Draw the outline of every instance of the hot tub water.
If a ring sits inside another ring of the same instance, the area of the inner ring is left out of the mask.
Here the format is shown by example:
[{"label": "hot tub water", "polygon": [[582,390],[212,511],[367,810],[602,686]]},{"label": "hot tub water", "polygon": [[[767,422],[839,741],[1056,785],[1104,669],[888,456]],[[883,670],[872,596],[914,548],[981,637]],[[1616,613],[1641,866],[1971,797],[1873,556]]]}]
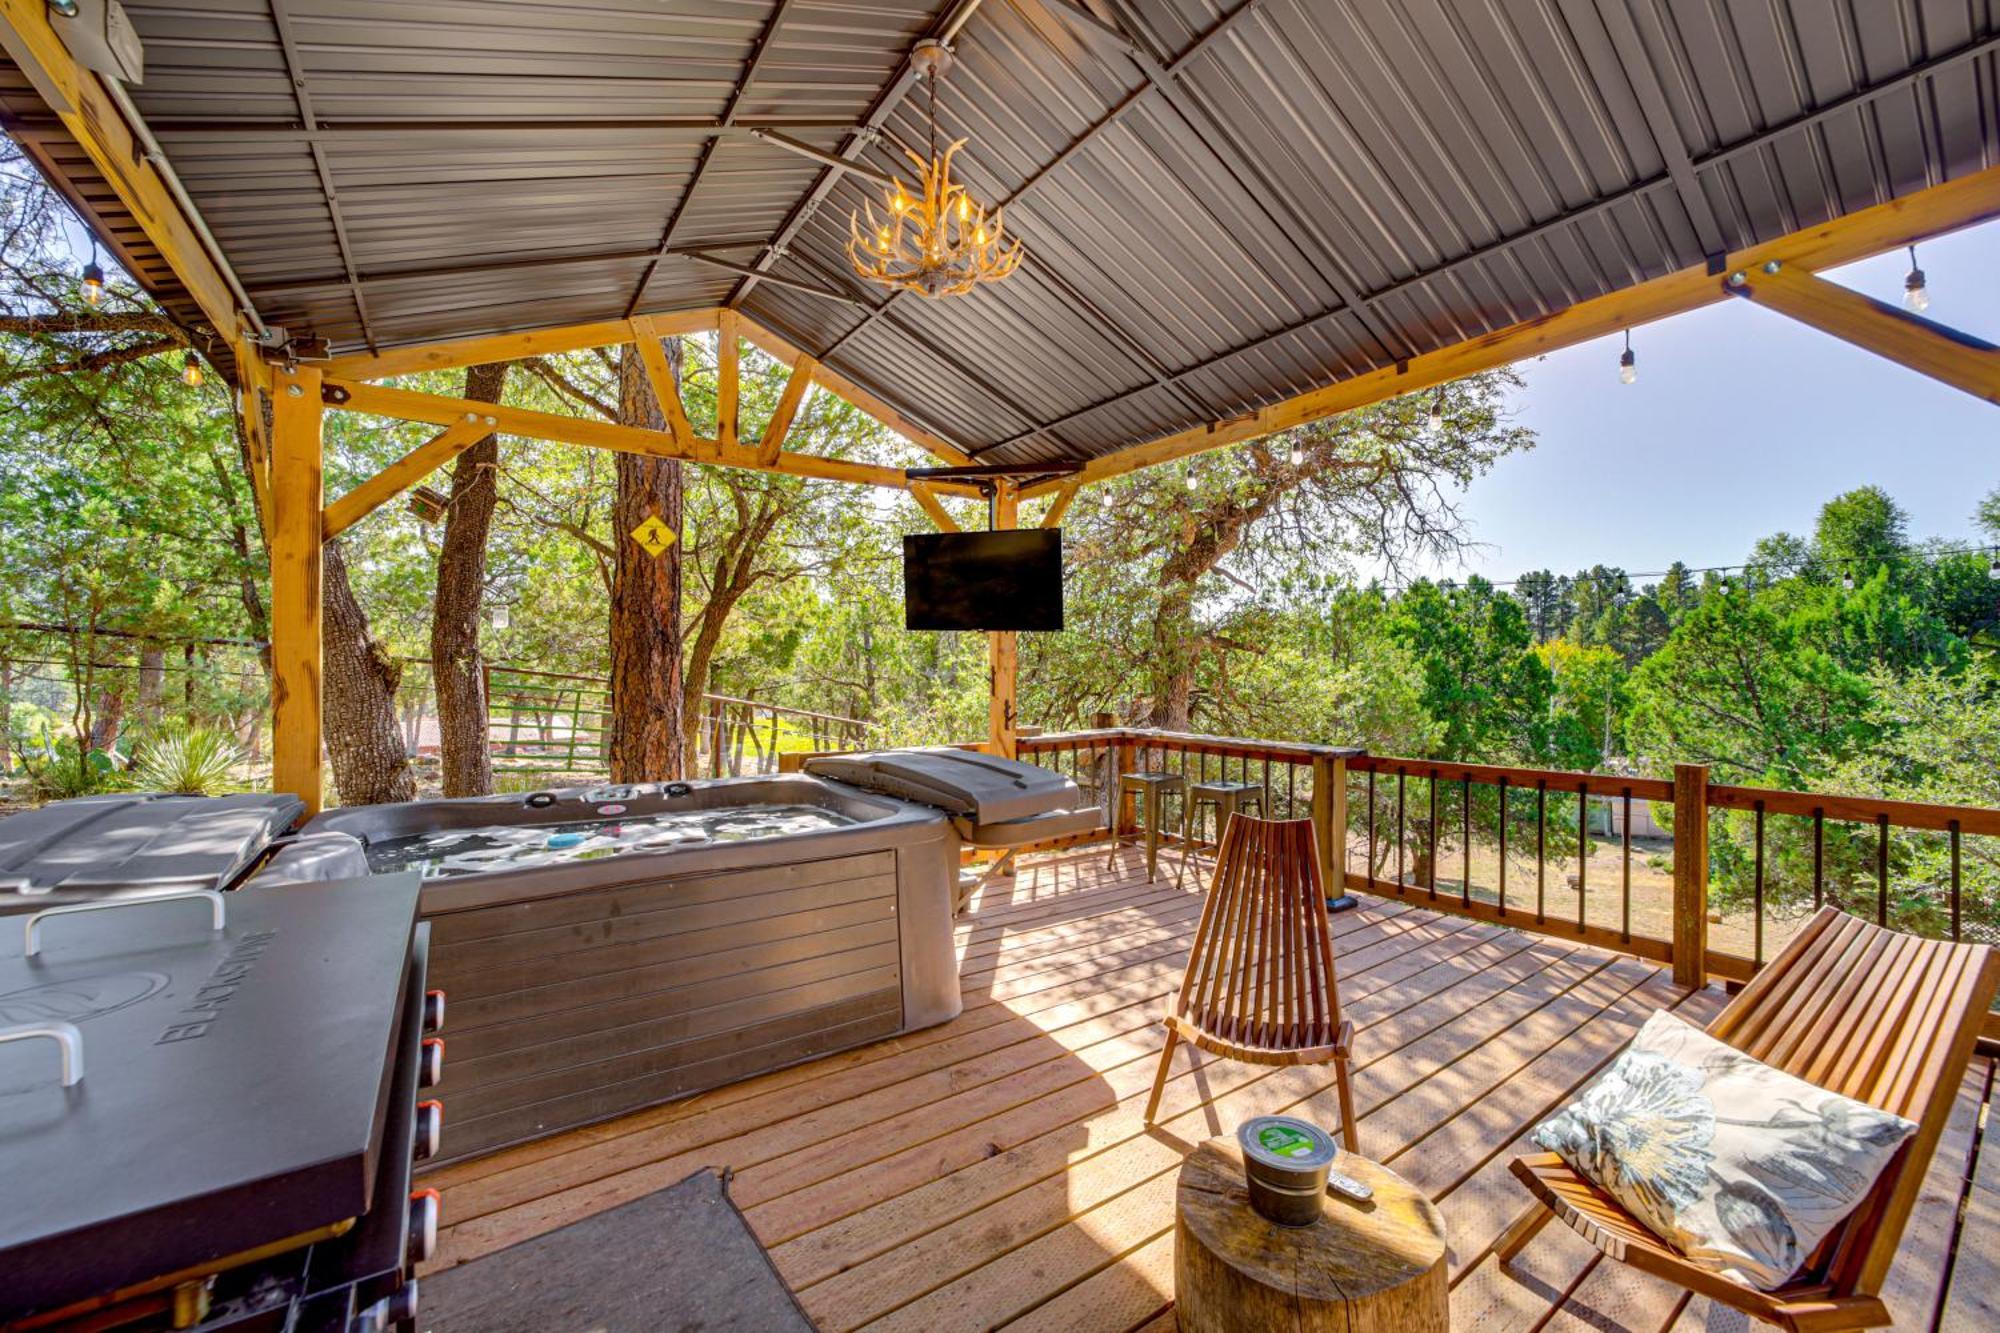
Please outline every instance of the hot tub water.
[{"label": "hot tub water", "polygon": [[443,830],[371,843],[366,850],[371,872],[378,874],[417,868],[426,880],[549,867],[639,853],[656,853],[686,847],[754,841],[834,829],[859,822],[847,815],[812,805],[746,805],[593,821],[491,826]]}]

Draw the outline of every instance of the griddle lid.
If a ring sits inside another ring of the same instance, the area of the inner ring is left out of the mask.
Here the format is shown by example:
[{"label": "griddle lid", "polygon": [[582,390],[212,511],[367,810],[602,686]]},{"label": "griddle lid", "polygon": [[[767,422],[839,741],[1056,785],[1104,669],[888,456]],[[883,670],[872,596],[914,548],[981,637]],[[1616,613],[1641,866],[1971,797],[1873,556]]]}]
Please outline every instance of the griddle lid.
[{"label": "griddle lid", "polygon": [[191,889],[227,888],[272,839],[305,811],[302,801],[287,794],[251,794],[214,798],[138,793],[62,801],[0,820],[0,912],[36,909],[60,901],[106,896],[142,896]]},{"label": "griddle lid", "polygon": [[1074,808],[1081,798],[1076,784],[1063,774],[1025,763],[979,752],[950,748],[923,748],[824,756],[806,761],[806,772],[881,794],[930,805],[977,825],[1003,823]]}]

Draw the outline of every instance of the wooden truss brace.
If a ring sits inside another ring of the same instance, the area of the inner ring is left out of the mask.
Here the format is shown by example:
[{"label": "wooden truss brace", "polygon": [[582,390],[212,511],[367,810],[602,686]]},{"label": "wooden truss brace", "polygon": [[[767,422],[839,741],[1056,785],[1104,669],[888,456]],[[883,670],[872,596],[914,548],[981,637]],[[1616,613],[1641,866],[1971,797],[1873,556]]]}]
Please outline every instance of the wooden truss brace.
[{"label": "wooden truss brace", "polygon": [[476,413],[453,425],[327,505],[322,513],[321,536],[323,541],[336,536],[494,431],[491,417]]},{"label": "wooden truss brace", "polygon": [[[774,462],[763,462],[759,448],[693,436],[683,440],[670,431],[657,431],[615,423],[365,383],[328,379],[325,383],[328,408],[447,427],[459,424],[470,414],[491,418],[498,433],[540,440],[716,465],[905,490],[910,485],[900,468],[781,451]],[[942,482],[937,488],[951,494],[978,495],[975,486]]]},{"label": "wooden truss brace", "polygon": [[2000,348],[1796,268],[1772,261],[1767,266],[1731,274],[1728,289],[1742,297],[1990,402],[2000,403]]},{"label": "wooden truss brace", "polygon": [[[1855,261],[2000,215],[2000,166],[1991,168],[1809,228],[1730,256],[1728,264],[1713,272],[1704,266],[1685,269],[1276,403],[1262,409],[1114,451],[1090,461],[1080,475],[1086,484],[1243,442],[1720,301],[1731,293],[1725,275],[1736,270],[1770,279],[1761,269],[1772,260],[1793,277]],[[1951,374],[1966,374],[1969,362],[1944,356],[1934,340],[1902,329],[1892,341],[1879,323],[1833,312],[1838,299],[1822,292],[1813,307],[1821,320],[1877,351],[1893,343],[1899,359],[1946,379],[1934,366],[1957,365]],[[1804,310],[1809,300],[1797,294],[1802,285],[1782,277],[1777,284],[1766,281],[1765,304],[1792,292],[1794,308]],[[1050,494],[1071,482],[1052,479],[1024,489],[1021,498]]]},{"label": "wooden truss brace", "polygon": [[[811,380],[947,463],[959,466],[971,461],[964,448],[926,428],[846,376],[814,360],[804,350],[737,311],[712,307],[521,333],[494,335],[335,357],[320,368],[329,381],[371,381],[416,373],[638,342],[658,392],[665,354],[654,357],[647,349],[660,338],[720,330],[725,319],[734,322],[738,337],[797,370],[803,360],[812,364]],[[718,400],[733,398],[740,369],[739,349],[723,337]],[[661,401],[672,425],[674,410],[665,394]],[[735,412],[723,414],[733,430]],[[801,396],[809,385],[799,385]]]},{"label": "wooden truss brace", "polygon": [[923,481],[912,481],[909,488],[912,497],[931,519],[939,531],[950,533],[961,531],[960,526],[941,502],[932,488],[932,483]]}]

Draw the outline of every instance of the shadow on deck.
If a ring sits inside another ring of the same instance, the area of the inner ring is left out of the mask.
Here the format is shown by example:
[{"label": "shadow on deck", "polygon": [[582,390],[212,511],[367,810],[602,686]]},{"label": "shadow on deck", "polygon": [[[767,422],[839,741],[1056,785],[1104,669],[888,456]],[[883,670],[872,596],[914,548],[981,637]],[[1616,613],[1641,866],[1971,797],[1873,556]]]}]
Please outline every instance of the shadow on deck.
[{"label": "shadow on deck", "polygon": [[[733,1168],[732,1193],[809,1313],[825,1329],[1170,1330],[1174,1185],[1179,1159],[1197,1143],[1254,1115],[1284,1111],[1337,1124],[1331,1068],[1262,1069],[1204,1056],[1182,1045],[1156,1128],[1140,1123],[1163,1037],[1158,1020],[1178,979],[1201,901],[1194,888],[1146,880],[1137,851],[1107,872],[1102,848],[1031,858],[1015,879],[990,883],[958,927],[965,1014],[950,1023],[437,1172],[449,1225],[434,1269],[466,1261],[671,1184],[703,1165]],[[1687,994],[1657,965],[1394,902],[1370,900],[1334,920],[1343,1011],[1356,1025],[1355,1093],[1363,1151],[1409,1178],[1440,1202],[1451,1242],[1454,1327],[1674,1330],[1743,1328],[1743,1318],[1607,1261],[1562,1227],[1547,1228],[1509,1272],[1497,1268],[1489,1249],[1527,1197],[1505,1169],[1527,1131],[1610,1058],[1646,1015],[1663,1006],[1703,1023],[1726,1002],[1719,988]],[[1979,1130],[1993,1070],[1976,1061],[1886,1292],[1900,1328],[1997,1328],[2000,1149],[1980,1155]]]}]

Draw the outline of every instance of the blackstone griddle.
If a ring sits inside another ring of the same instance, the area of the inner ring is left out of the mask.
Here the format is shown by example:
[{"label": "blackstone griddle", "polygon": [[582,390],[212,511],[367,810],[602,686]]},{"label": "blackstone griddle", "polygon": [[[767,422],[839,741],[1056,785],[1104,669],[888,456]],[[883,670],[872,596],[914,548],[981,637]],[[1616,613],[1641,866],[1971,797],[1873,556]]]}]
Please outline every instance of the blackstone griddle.
[{"label": "blackstone griddle", "polygon": [[63,801],[0,819],[0,915],[33,912],[57,905],[121,898],[149,897],[195,889],[219,890],[230,887],[304,811],[303,801],[288,795],[250,794],[213,798],[128,793]]},{"label": "blackstone griddle", "polygon": [[[145,901],[102,899],[0,922],[0,1038],[0,1101],[0,1320],[70,1305],[338,1226],[380,1204],[402,1217],[404,1201],[374,1199],[398,1063],[423,993],[411,988],[419,877],[405,874],[326,883],[259,884],[227,895],[193,890]],[[238,804],[209,821],[177,819],[171,827],[216,830],[205,855],[226,861],[246,830],[280,812]],[[156,841],[133,851],[166,865],[175,853]]]}]

